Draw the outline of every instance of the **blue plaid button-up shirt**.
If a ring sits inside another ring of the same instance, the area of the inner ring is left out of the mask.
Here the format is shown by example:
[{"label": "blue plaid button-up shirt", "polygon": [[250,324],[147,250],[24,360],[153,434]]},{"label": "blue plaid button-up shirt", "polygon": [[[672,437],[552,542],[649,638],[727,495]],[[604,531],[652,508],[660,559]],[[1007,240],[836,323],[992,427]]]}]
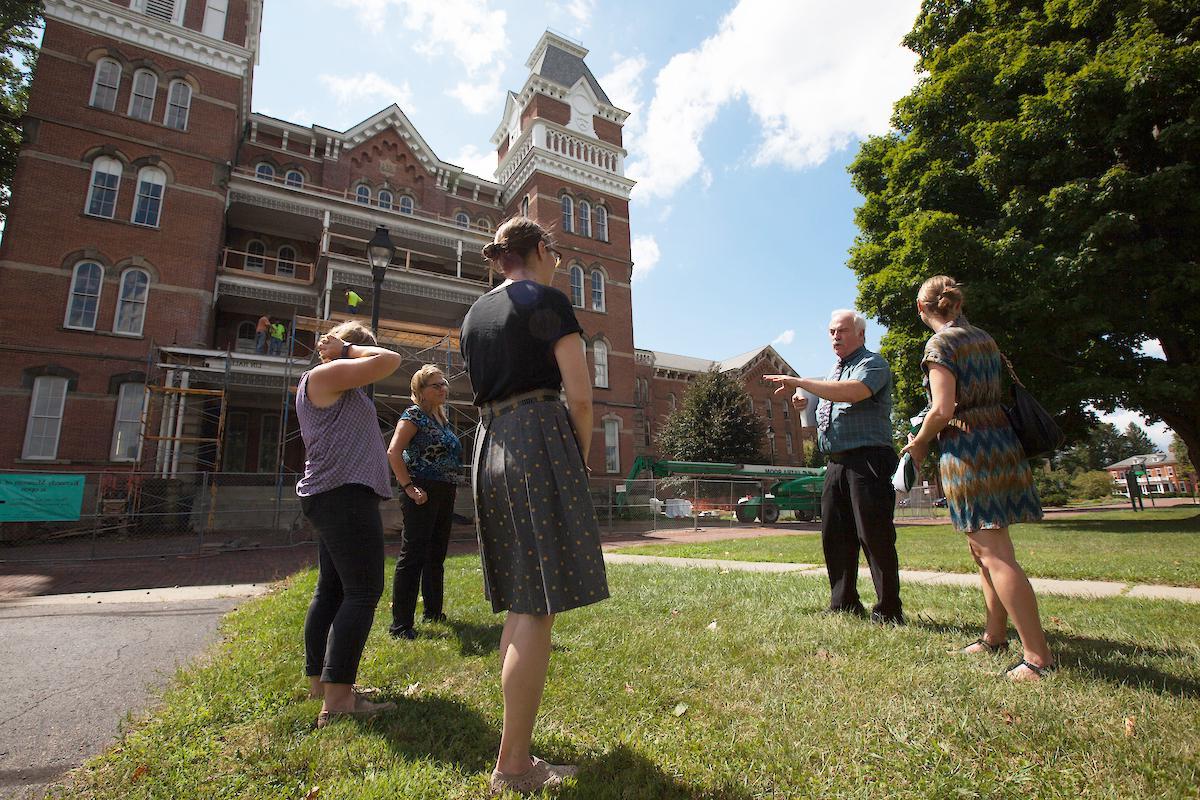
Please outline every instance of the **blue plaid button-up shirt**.
[{"label": "blue plaid button-up shirt", "polygon": [[859,348],[841,361],[841,376],[836,364],[829,374],[826,380],[861,381],[872,393],[869,397],[856,403],[821,400],[818,405],[818,419],[823,419],[828,412],[828,425],[818,424],[817,438],[819,446],[824,453],[834,453],[869,446],[894,447],[891,416],[893,406],[892,379],[889,365],[883,357],[864,348]]}]

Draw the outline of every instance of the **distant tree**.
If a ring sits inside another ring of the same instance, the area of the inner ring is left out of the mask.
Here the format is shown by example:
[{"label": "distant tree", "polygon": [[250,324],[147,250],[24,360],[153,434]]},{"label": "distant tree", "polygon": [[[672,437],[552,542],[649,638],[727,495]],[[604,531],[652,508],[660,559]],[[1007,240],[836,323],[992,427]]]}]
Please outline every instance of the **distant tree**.
[{"label": "distant tree", "polygon": [[1178,434],[1173,434],[1173,440],[1169,448],[1176,460],[1176,475],[1185,480],[1195,487],[1197,482],[1197,471],[1191,460],[1187,446]]},{"label": "distant tree", "polygon": [[694,461],[753,463],[763,459],[762,444],[766,427],[749,409],[747,396],[739,382],[730,374],[713,371],[697,377],[685,393],[675,412],[668,417],[656,440],[659,452],[671,459]]},{"label": "distant tree", "polygon": [[1069,502],[1071,493],[1071,476],[1061,469],[1048,472],[1040,470],[1033,470],[1034,483],[1043,506],[1060,506],[1065,505]]},{"label": "distant tree", "polygon": [[827,456],[820,450],[815,441],[806,440],[804,443],[804,465],[810,467],[817,468],[822,467],[827,465]]},{"label": "distant tree", "polygon": [[1127,426],[1123,434],[1129,450],[1127,457],[1137,455],[1146,455],[1156,452],[1157,448],[1146,432],[1140,426],[1131,421]]},{"label": "distant tree", "polygon": [[1072,493],[1075,498],[1083,500],[1093,500],[1106,498],[1113,494],[1113,480],[1111,474],[1105,471],[1089,471],[1076,474],[1071,481]]},{"label": "distant tree", "polygon": [[1195,0],[926,0],[904,44],[918,55],[919,81],[894,107],[894,133],[866,140],[849,170],[864,202],[856,211],[858,235],[848,262],[858,277],[858,306],[888,328],[881,347],[896,373],[898,413],[908,416],[923,404],[919,360],[928,332],[917,319],[913,302],[923,279],[943,272],[967,285],[969,319],[994,335],[1031,391],[1078,434],[1088,425],[1088,404],[1106,412],[1120,406],[1166,422],[1196,452],[1200,452],[1200,198],[1200,16]]},{"label": "distant tree", "polygon": [[0,219],[7,219],[12,183],[22,138],[21,120],[26,110],[29,86],[37,55],[36,33],[41,21],[42,2],[38,1],[4,0],[0,5]]},{"label": "distant tree", "polygon": [[1055,463],[1058,468],[1073,474],[1081,472],[1100,470],[1109,465],[1135,454],[1131,450],[1128,439],[1112,423],[1100,422],[1083,439],[1060,453],[1055,459]]}]

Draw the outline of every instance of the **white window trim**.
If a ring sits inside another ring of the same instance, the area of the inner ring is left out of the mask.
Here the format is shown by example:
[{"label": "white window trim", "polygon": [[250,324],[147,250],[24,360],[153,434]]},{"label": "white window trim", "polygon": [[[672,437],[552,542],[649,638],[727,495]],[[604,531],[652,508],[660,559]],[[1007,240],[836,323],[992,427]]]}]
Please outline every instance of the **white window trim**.
[{"label": "white window trim", "polygon": [[564,232],[571,233],[574,227],[574,199],[569,195],[563,194],[560,199],[560,204],[562,216],[562,225]]},{"label": "white window trim", "polygon": [[580,199],[578,206],[578,212],[577,216],[578,224],[578,234],[585,237],[591,237],[591,206],[587,201]]},{"label": "white window trim", "polygon": [[470,217],[468,213],[464,211],[460,211],[455,213],[454,220],[456,225],[465,228],[469,228],[471,224]]},{"label": "white window trim", "polygon": [[[158,76],[151,70],[142,68],[135,70],[132,76],[130,95],[126,115],[133,119],[150,123],[154,118],[154,106],[157,98],[158,82]],[[134,116],[134,103],[144,96],[136,94],[138,77],[146,74],[153,81],[149,98],[150,105],[147,114],[143,116]]]},{"label": "white window trim", "polygon": [[[142,337],[149,306],[149,292],[152,285],[148,271],[134,267],[123,270],[118,286],[118,296],[114,314],[112,330],[115,336]],[[140,304],[142,308],[142,313],[136,331],[124,331],[118,330],[118,325],[121,318],[122,307],[125,302],[124,289],[127,280],[136,273],[144,275],[146,279],[146,300]]]},{"label": "white window trim", "polygon": [[[585,308],[586,297],[585,293],[586,289],[585,286],[586,278],[583,270],[581,266],[577,264],[572,264],[569,269],[570,287],[571,291],[570,300],[573,307],[578,308]],[[575,295],[576,286],[575,279],[578,275],[579,301],[577,304]]]},{"label": "white window trim", "polygon": [[[247,242],[243,264],[243,271],[258,274],[264,274],[267,260],[265,243],[260,240],[254,239]],[[253,257],[261,259],[261,266],[257,269],[253,269],[249,267],[249,259]],[[252,253],[251,247],[256,244],[262,247],[262,254]]]},{"label": "white window trim", "polygon": [[[22,459],[52,461],[57,459],[59,446],[61,442],[61,429],[69,383],[67,378],[55,376],[40,376],[35,379],[30,398],[30,404],[22,450]],[[54,430],[53,447],[51,454],[32,454],[30,450],[34,419],[56,419],[56,424]],[[62,395],[55,415],[45,415],[35,418],[35,413],[40,392],[51,391],[51,386],[62,386]]]},{"label": "white window trim", "polygon": [[[172,7],[172,18],[169,24],[181,25],[183,20],[186,7],[186,0],[173,0]],[[147,12],[147,0],[132,0],[131,9],[137,11],[161,22],[167,22],[160,18]]]},{"label": "white window trim", "polygon": [[[605,418],[602,423],[604,442],[605,472],[609,474],[615,474],[620,472],[620,440],[621,420],[617,418]],[[609,430],[613,431],[613,441],[612,446],[614,453],[614,458],[610,461],[609,454]]]},{"label": "white window trim", "polygon": [[[99,219],[114,219],[119,202],[119,195],[124,169],[120,161],[112,156],[101,156],[94,160],[89,177],[89,186],[85,206],[85,214]],[[115,174],[117,178],[116,184],[113,188],[113,211],[112,215],[95,214],[91,212],[93,197],[96,189],[95,180],[100,165],[109,163],[116,164],[116,173],[105,171],[104,174],[109,175]]]},{"label": "white window trim", "polygon": [[[588,292],[591,303],[591,310],[602,313],[606,313],[606,276],[602,269],[597,268],[593,268],[589,274],[588,279]],[[596,287],[595,283],[597,274],[600,278],[600,284],[599,288],[600,302],[598,306],[596,303]]]},{"label": "white window trim", "polygon": [[[116,462],[137,462],[140,458],[142,442],[141,428],[145,389],[143,384],[132,382],[121,383],[118,392],[112,439],[110,447],[110,460]],[[118,450],[119,438],[122,423],[127,424],[136,423],[137,427],[136,437],[137,443],[137,452],[133,457],[120,455]],[[136,390],[134,397],[136,401],[136,418],[122,419],[121,415],[127,387],[132,387],[131,392]]]},{"label": "white window trim", "polygon": [[608,344],[602,340],[596,340],[592,345],[594,370],[593,381],[594,388],[610,388],[609,373]]},{"label": "white window trim", "polygon": [[201,30],[204,35],[220,40],[224,38],[228,9],[228,0],[206,0],[205,11]]},{"label": "white window trim", "polygon": [[[264,161],[261,161],[256,164],[254,169],[255,177],[273,181],[277,176],[277,172],[272,164]],[[266,175],[261,174],[260,172],[264,168],[270,173]]]},{"label": "white window trim", "polygon": [[[90,106],[98,109],[116,112],[116,103],[119,98],[120,87],[123,74],[123,69],[121,65],[117,60],[110,58],[103,58],[98,61],[93,74],[93,80],[92,91],[89,103]],[[105,87],[114,89],[113,103],[111,108],[105,106],[97,105],[97,96],[100,85],[99,80],[101,68],[106,64],[113,64],[116,68],[116,87]]]},{"label": "white window trim", "polygon": [[[71,330],[94,331],[98,320],[103,291],[105,269],[103,265],[98,262],[85,260],[80,262],[73,268],[66,311],[64,316],[63,327]],[[91,326],[83,326],[71,325],[70,321],[74,298],[76,293],[75,289],[80,269],[86,265],[95,265],[100,271],[100,278],[96,298],[96,307]]]},{"label": "white window trim", "polygon": [[[415,201],[410,195],[401,195],[397,203],[397,208],[401,213],[408,214],[412,214],[415,209]],[[408,209],[407,210],[404,206],[407,200]]]},{"label": "white window trim", "polygon": [[[608,230],[608,213],[605,206],[598,203],[593,208],[594,223],[593,228],[596,233],[596,238],[601,241],[605,242],[609,241]],[[603,224],[599,223],[602,217],[604,221]]]},{"label": "white window trim", "polygon": [[[303,188],[306,183],[304,173],[296,169],[290,169],[285,171],[284,180],[285,185],[292,188]],[[298,176],[299,180],[298,182],[292,180],[293,175]]]},{"label": "white window trim", "polygon": [[[166,105],[163,117],[163,125],[173,130],[186,131],[190,120],[190,110],[192,98],[194,93],[190,84],[183,80],[179,79],[174,79],[168,85],[166,100]],[[169,120],[172,108],[173,108],[172,97],[177,86],[183,86],[187,91],[187,104],[179,107],[183,108],[183,123],[182,127],[176,127],[169,124]]]},{"label": "white window trim", "polygon": [[[395,195],[391,190],[385,189],[380,189],[377,194],[377,203],[380,208],[386,210],[394,210],[396,206]],[[385,202],[384,198],[386,194],[387,199]]]},{"label": "white window trim", "polygon": [[[162,169],[149,166],[139,169],[135,183],[135,195],[130,220],[132,224],[150,228],[160,228],[165,200],[166,174]],[[141,190],[143,182],[147,182],[160,186],[162,190],[159,196],[157,213],[153,223],[143,222],[138,222],[137,217],[143,196]],[[145,181],[145,174],[156,175],[161,178],[161,182],[153,181]]]},{"label": "white window trim", "polygon": [[[290,245],[283,245],[277,249],[276,257],[275,272],[276,276],[281,276],[280,268],[285,264],[290,264],[291,274],[283,277],[294,277],[298,256],[296,248]],[[285,259],[284,253],[285,250],[291,250],[291,259]]]},{"label": "white window trim", "polygon": [[371,188],[365,184],[360,184],[355,187],[354,194],[354,200],[358,203],[368,205],[372,205],[373,195]]}]

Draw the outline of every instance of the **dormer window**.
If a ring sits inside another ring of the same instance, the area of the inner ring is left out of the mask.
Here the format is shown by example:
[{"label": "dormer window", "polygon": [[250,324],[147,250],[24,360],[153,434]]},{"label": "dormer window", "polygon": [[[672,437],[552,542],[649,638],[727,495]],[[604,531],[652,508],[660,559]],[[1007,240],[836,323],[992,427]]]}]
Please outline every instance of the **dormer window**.
[{"label": "dormer window", "polygon": [[365,185],[360,185],[356,188],[355,195],[356,202],[363,204],[370,204],[371,200],[371,191],[369,187]]},{"label": "dormer window", "polygon": [[184,0],[134,0],[132,8],[148,16],[170,24],[182,24],[182,11],[185,4]]}]

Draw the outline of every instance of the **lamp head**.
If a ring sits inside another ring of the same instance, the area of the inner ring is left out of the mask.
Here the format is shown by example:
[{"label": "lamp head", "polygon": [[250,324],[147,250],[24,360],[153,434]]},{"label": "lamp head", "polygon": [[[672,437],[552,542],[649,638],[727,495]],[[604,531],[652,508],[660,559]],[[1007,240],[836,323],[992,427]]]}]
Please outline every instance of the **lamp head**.
[{"label": "lamp head", "polygon": [[384,226],[378,226],[374,235],[367,245],[367,258],[371,266],[373,278],[377,281],[382,281],[387,267],[395,254],[396,248],[388,233],[388,229]]}]

